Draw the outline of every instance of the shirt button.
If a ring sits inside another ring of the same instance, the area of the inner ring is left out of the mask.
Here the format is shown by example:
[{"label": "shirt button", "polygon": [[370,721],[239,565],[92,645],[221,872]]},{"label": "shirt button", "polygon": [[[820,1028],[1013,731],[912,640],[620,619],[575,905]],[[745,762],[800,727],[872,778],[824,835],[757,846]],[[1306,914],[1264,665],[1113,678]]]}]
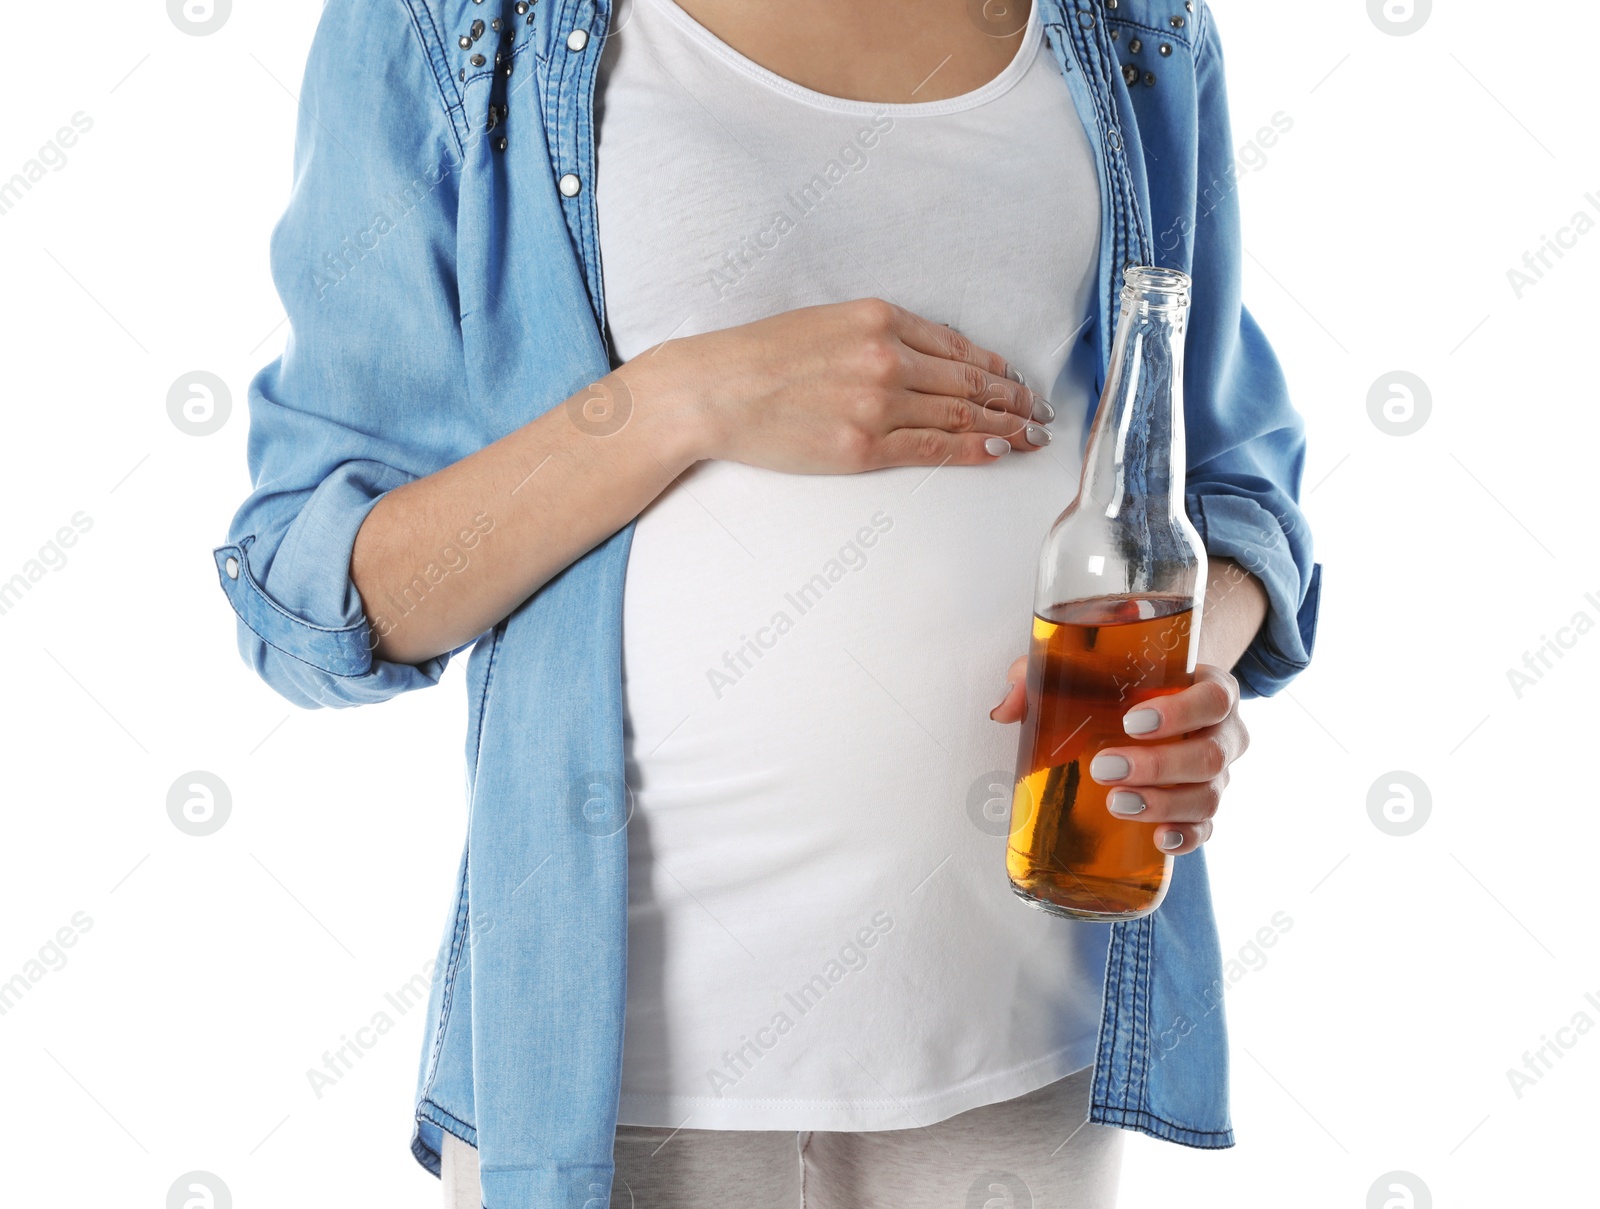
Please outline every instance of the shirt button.
[{"label": "shirt button", "polygon": [[575,197],[581,190],[581,181],[577,175],[569,173],[559,177],[558,188],[561,194],[566,197]]},{"label": "shirt button", "polygon": [[569,50],[574,51],[582,51],[587,45],[589,38],[588,31],[581,29],[577,29],[570,34],[566,43]]},{"label": "shirt button", "polygon": [[233,557],[228,557],[225,561],[224,565],[226,573],[230,579],[237,579],[239,572],[239,563],[237,559]]}]

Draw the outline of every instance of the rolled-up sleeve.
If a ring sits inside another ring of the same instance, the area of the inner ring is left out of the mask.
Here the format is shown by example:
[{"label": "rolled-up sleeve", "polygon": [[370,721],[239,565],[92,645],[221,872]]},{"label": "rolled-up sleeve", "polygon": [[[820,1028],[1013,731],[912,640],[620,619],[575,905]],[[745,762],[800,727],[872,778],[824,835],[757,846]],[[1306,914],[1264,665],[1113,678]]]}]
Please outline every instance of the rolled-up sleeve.
[{"label": "rolled-up sleeve", "polygon": [[[239,651],[247,664],[282,696],[303,707],[365,705],[438,682],[449,659],[443,656],[415,666],[380,660],[373,654],[374,641],[360,598],[348,574],[350,552],[360,525],[383,492],[409,479],[385,466],[355,462],[340,465],[298,506],[292,501],[275,509],[264,502],[251,509],[243,525],[236,524],[234,540],[212,551],[222,587],[238,618]],[[296,509],[286,521],[272,524],[272,512]],[[279,540],[262,547],[259,532]]]},{"label": "rolled-up sleeve", "polygon": [[1201,5],[1196,61],[1199,137],[1196,211],[1192,226],[1194,302],[1186,348],[1185,412],[1188,462],[1186,508],[1210,555],[1234,559],[1263,584],[1269,603],[1267,618],[1234,670],[1245,696],[1268,696],[1283,688],[1310,663],[1317,624],[1321,569],[1313,558],[1312,535],[1298,501],[1306,448],[1305,423],[1292,404],[1279,361],[1241,299],[1241,237],[1236,175],[1221,51],[1208,6]]},{"label": "rolled-up sleeve", "polygon": [[476,445],[457,419],[466,412],[464,361],[454,278],[460,146],[433,70],[401,5],[372,6],[353,0],[329,0],[314,40],[303,85],[292,198],[272,237],[271,272],[287,313],[289,333],[284,354],[257,375],[250,388],[249,466],[254,489],[234,516],[226,543],[213,550],[219,581],[238,618],[239,649],[245,660],[275,691],[304,708],[376,702],[439,681],[448,655],[412,667],[375,657],[376,643],[348,569],[357,531],[383,494],[467,455]]}]

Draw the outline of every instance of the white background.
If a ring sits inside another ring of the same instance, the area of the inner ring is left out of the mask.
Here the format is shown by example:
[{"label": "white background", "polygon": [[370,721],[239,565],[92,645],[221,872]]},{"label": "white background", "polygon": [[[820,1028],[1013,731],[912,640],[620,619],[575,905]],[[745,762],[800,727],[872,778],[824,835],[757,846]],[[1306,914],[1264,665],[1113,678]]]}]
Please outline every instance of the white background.
[{"label": "white background", "polygon": [[[1518,700],[1506,672],[1580,610],[1600,621],[1600,566],[1592,538],[1595,289],[1600,231],[1584,237],[1518,300],[1506,272],[1600,197],[1586,15],[1577,5],[1441,4],[1416,34],[1386,35],[1356,0],[1314,5],[1218,0],[1239,145],[1281,111],[1293,125],[1243,179],[1246,296],[1282,355],[1311,436],[1304,495],[1326,574],[1315,666],[1278,698],[1245,706],[1256,743],[1237,769],[1210,853],[1224,955],[1235,956],[1278,911],[1294,923],[1229,992],[1237,1149],[1208,1154],[1129,1137],[1123,1204],[1362,1206],[1381,1173],[1413,1172],[1440,1206],[1591,1203],[1598,1029],[1518,1098],[1505,1073],[1581,1011],[1600,1024],[1600,969],[1590,921],[1592,693],[1600,636],[1586,636]],[[163,1206],[175,1177],[196,1168],[221,1175],[238,1205],[430,1206],[440,1194],[405,1149],[422,1022],[415,1010],[318,1100],[305,1074],[434,954],[463,834],[461,663],[440,689],[362,711],[295,712],[243,667],[209,554],[246,491],[244,394],[250,375],[281,348],[283,314],[267,276],[266,239],[287,197],[299,77],[319,6],[311,0],[239,5],[216,35],[184,36],[152,0],[10,19],[14,55],[0,82],[0,180],[16,171],[80,110],[94,126],[0,222],[0,309],[7,401],[0,507],[0,578],[9,578],[79,511],[94,526],[0,623],[7,821],[0,857],[0,980],[12,977],[79,911],[93,926],[0,1022],[4,1204]],[[233,418],[212,437],[186,436],[166,416],[168,386],[194,368],[220,374],[234,398]],[[228,825],[204,840],[182,834],[166,817],[168,787],[196,768],[221,776],[234,798]],[[1368,417],[1368,388],[1398,368],[1430,387],[1432,415],[1413,436],[1390,436]],[[1394,769],[1422,778],[1433,813],[1414,835],[1391,837],[1368,818],[1368,789]]]}]

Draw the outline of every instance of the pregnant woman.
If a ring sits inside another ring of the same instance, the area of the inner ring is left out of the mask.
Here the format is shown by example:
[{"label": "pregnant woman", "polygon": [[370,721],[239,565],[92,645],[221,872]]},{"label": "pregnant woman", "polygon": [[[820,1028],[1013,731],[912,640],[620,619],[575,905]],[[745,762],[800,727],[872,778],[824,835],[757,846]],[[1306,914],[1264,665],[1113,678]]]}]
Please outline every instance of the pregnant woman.
[{"label": "pregnant woman", "polygon": [[[215,556],[246,658],[275,689],[303,707],[366,704],[437,683],[450,657],[468,646],[468,835],[433,977],[411,1148],[454,1208],[765,1206],[1113,1205],[1123,1127],[1199,1148],[1231,1146],[1219,958],[1202,855],[1231,763],[1247,746],[1238,698],[1277,691],[1309,662],[1319,581],[1297,495],[1304,437],[1273,356],[1239,299],[1239,229],[1219,41],[1202,0],[1037,0],[1009,10],[966,0],[811,0],[780,7],[742,0],[328,0],[306,74],[293,197],[272,249],[292,336],[251,390],[251,494]],[[1153,916],[1112,926],[1047,917],[1012,896],[985,803],[1010,785],[1037,553],[1045,529],[1075,495],[1083,435],[1105,373],[1123,269],[1136,262],[1180,268],[1195,277],[1187,351],[1188,511],[1212,558],[1197,684],[1128,719],[1129,739],[1094,766],[1177,862],[1170,896]]]}]

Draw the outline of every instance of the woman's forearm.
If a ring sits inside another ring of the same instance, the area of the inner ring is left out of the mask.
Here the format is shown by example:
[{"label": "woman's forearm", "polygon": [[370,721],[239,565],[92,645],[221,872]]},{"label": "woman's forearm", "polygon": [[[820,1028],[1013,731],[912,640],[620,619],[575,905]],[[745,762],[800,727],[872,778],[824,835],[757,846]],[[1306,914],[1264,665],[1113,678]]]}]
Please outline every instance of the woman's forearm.
[{"label": "woman's forearm", "polygon": [[1232,559],[1210,558],[1205,607],[1201,627],[1199,661],[1231,671],[1254,639],[1267,614],[1268,600],[1264,586]]},{"label": "woman's forearm", "polygon": [[[356,537],[349,569],[372,630],[378,658],[416,664],[464,644],[498,623],[551,577],[632,520],[698,457],[687,414],[644,386],[644,372],[629,372],[631,395],[611,373],[597,385],[611,394],[607,400],[593,387],[479,451],[435,473],[391,491],[371,510]],[[584,421],[582,409],[617,405],[620,396],[631,413],[616,431],[603,435],[611,423]]]}]

